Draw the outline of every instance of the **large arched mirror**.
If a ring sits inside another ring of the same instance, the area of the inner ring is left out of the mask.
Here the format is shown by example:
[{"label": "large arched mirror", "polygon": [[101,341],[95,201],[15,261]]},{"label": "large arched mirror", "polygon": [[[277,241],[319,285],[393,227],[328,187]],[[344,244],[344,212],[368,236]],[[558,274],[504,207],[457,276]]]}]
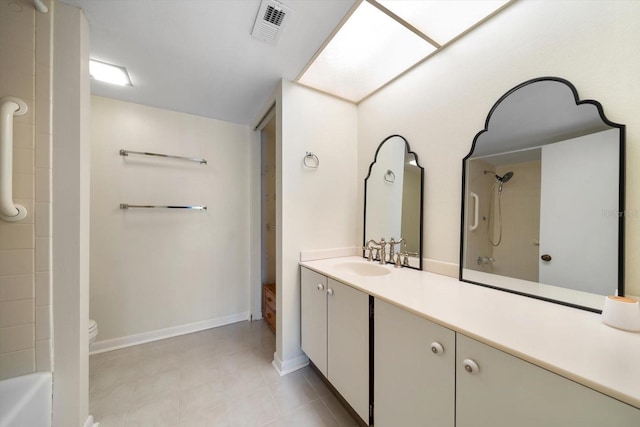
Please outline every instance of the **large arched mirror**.
[{"label": "large arched mirror", "polygon": [[580,99],[574,86],[562,78],[544,77],[524,82],[504,94],[489,112],[484,129],[476,135],[470,153],[463,159],[463,175],[460,280],[598,312],[602,309],[605,295],[624,294],[623,260],[625,127],[606,119],[600,102]]},{"label": "large arched mirror", "polygon": [[370,166],[368,175],[365,179],[364,222],[363,246],[370,240],[378,241],[383,237],[388,243],[392,238],[396,241],[404,239],[394,250],[408,253],[408,267],[422,270],[422,208],[424,169],[419,165],[417,154],[411,151],[407,140],[399,135],[393,135],[384,139],[378,147],[373,161]]}]

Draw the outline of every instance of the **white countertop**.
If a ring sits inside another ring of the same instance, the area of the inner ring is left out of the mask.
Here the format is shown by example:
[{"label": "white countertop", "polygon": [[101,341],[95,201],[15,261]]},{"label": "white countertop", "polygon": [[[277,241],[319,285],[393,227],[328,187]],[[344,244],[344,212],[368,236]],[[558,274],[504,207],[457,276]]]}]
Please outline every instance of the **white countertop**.
[{"label": "white countertop", "polygon": [[605,325],[598,314],[458,281],[450,277],[405,268],[397,269],[391,265],[383,266],[392,272],[387,276],[362,276],[346,272],[336,267],[346,262],[368,262],[360,257],[345,257],[301,262],[303,266],[414,313],[424,318],[537,365],[634,406],[640,408],[640,333],[625,332]]}]

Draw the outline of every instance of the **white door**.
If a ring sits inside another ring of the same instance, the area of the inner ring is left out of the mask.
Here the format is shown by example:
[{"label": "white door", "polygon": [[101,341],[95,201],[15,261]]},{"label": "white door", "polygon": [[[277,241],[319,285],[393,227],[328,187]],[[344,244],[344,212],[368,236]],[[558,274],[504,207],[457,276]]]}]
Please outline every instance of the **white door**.
[{"label": "white door", "polygon": [[328,285],[331,291],[328,295],[328,380],[368,425],[369,418],[369,295],[329,278]]},{"label": "white door", "polygon": [[309,358],[326,378],[327,375],[327,278],[322,275],[303,267],[301,269],[301,345],[302,349]]},{"label": "white door", "polygon": [[[635,427],[640,426],[640,410],[534,365],[457,333],[456,353],[457,357],[456,374],[456,427]],[[480,368],[469,373],[465,368],[465,361],[470,359]]]},{"label": "white door", "polygon": [[454,427],[455,410],[455,333],[449,330],[388,303],[376,299],[374,321],[374,426],[379,427],[424,427]]},{"label": "white door", "polygon": [[[542,147],[542,170],[541,193],[539,283],[554,285],[602,294],[614,294],[617,288],[618,272],[618,225],[619,145],[619,129],[613,129],[548,145]],[[542,260],[544,255],[550,255],[551,261]]]}]

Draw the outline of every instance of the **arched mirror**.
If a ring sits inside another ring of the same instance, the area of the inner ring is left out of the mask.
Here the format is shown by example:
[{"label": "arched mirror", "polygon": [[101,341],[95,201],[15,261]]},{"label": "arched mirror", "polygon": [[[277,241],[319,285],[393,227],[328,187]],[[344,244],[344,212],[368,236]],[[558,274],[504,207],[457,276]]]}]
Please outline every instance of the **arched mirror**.
[{"label": "arched mirror", "polygon": [[625,127],[606,119],[600,102],[580,99],[574,86],[562,78],[544,77],[524,82],[504,94],[489,112],[484,129],[476,135],[470,153],[463,159],[463,182],[460,268],[460,280],[598,312],[602,309],[605,295],[624,295],[623,260]]},{"label": "arched mirror", "polygon": [[418,164],[418,155],[411,151],[407,140],[399,135],[393,135],[384,139],[378,147],[373,161],[370,166],[368,175],[365,179],[364,222],[363,247],[370,240],[378,241],[383,237],[387,243],[392,238],[396,241],[404,239],[395,249],[395,253],[403,252],[408,254],[408,267],[422,270],[422,208],[424,169]]}]

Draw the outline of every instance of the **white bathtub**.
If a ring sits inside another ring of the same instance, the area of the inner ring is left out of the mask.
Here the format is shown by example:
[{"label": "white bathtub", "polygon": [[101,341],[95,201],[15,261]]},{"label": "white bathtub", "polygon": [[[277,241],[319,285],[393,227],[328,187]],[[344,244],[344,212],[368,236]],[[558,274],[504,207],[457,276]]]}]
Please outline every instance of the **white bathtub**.
[{"label": "white bathtub", "polygon": [[52,377],[50,372],[40,372],[0,381],[0,427],[51,427],[52,393]]}]

